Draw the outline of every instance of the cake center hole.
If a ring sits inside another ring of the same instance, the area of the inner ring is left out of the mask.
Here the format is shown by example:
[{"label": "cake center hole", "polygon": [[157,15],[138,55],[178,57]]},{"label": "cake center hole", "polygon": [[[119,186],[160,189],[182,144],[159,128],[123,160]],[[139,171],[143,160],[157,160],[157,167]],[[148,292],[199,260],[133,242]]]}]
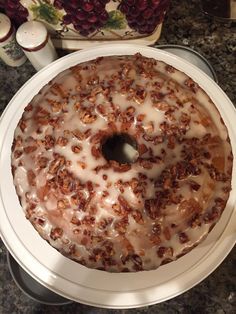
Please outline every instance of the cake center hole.
[{"label": "cake center hole", "polygon": [[102,146],[102,153],[106,160],[113,160],[118,162],[122,164],[130,163],[134,163],[137,159],[139,155],[137,149],[137,144],[136,140],[127,134],[116,134],[110,137],[105,140]]}]

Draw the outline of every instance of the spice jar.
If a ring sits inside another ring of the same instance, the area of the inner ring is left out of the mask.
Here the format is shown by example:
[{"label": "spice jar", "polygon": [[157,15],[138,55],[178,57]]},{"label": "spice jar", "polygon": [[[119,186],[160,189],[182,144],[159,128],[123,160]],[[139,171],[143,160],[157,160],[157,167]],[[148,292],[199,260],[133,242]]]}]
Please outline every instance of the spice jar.
[{"label": "spice jar", "polygon": [[26,57],[24,53],[20,47],[17,43],[15,37],[15,30],[9,18],[5,15],[1,13],[0,14],[0,57],[7,65],[15,67],[22,65],[26,60]]},{"label": "spice jar", "polygon": [[41,69],[52,62],[57,59],[57,54],[50,38],[47,31],[46,27],[41,22],[35,21],[30,21],[21,25],[18,29],[16,35],[17,42],[21,46],[25,53],[27,57],[37,71]]}]

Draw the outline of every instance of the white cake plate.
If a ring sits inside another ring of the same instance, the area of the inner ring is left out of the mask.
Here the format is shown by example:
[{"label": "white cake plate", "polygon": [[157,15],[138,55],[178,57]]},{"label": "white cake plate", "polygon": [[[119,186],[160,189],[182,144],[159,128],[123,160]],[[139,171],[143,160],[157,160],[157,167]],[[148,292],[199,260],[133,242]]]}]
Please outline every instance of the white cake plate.
[{"label": "white cake plate", "polygon": [[0,231],[2,239],[10,252],[25,271],[44,286],[65,297],[81,303],[108,308],[130,308],[146,306],[170,299],[186,291],[204,279],[221,263],[233,247],[236,240],[236,211],[235,207],[236,195],[236,161],[234,157],[232,189],[227,205],[219,222],[209,235],[207,239],[189,253],[178,260],[169,264],[165,265],[154,271],[146,271],[135,273],[108,273],[101,271],[89,269],[76,263],[62,255],[41,238],[26,218],[18,200],[13,183],[10,156],[14,130],[22,114],[24,108],[43,86],[63,70],[78,63],[93,59],[99,56],[118,55],[130,55],[139,52],[148,57],[152,57],[165,62],[184,72],[191,77],[206,91],[218,108],[227,127],[233,148],[233,153],[236,157],[236,132],[235,128],[236,112],[231,102],[218,85],[203,72],[188,62],[174,55],[158,49],[143,46],[124,44],[112,44],[99,46],[68,55],[54,62],[33,76],[18,92],[13,98],[4,112],[0,121],[0,167],[1,171],[0,192]]}]

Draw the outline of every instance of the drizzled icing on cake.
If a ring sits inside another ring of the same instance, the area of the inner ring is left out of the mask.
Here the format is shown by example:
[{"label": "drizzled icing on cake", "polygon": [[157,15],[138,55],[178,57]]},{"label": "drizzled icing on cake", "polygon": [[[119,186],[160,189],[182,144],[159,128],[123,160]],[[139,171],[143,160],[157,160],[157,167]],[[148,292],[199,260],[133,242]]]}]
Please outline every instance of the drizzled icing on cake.
[{"label": "drizzled icing on cake", "polygon": [[[203,240],[219,218],[226,204],[231,186],[232,154],[226,128],[217,110],[211,100],[199,86],[183,73],[162,62],[143,57],[139,54],[134,56],[105,57],[80,64],[61,73],[42,89],[33,99],[27,107],[15,131],[14,141],[12,149],[12,169],[17,193],[28,218],[43,238],[65,255],[88,267],[115,272],[149,270],[176,259],[186,253]],[[139,157],[132,163],[120,163],[113,160],[106,160],[102,151],[103,143],[115,134],[127,134],[135,140]]]}]

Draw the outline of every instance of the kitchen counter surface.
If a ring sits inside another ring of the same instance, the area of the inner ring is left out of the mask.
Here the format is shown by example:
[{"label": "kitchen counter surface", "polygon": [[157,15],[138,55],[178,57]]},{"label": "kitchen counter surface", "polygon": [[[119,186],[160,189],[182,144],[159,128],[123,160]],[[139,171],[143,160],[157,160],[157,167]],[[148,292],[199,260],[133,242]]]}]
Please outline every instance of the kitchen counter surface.
[{"label": "kitchen counter surface", "polygon": [[[163,303],[139,309],[127,310],[107,310],[74,303],[62,306],[48,306],[40,304],[32,300],[21,292],[15,284],[8,270],[6,259],[6,249],[0,239],[0,314],[17,313],[31,314],[38,313],[49,314],[68,313],[114,314],[123,313],[149,313],[165,313],[169,314],[176,313],[199,313],[232,314],[236,312],[236,249],[235,247],[221,265],[205,280],[189,291],[173,299]],[[234,104],[236,104],[236,68],[235,64],[236,58],[236,24],[231,22],[226,23],[218,22],[207,17],[200,10],[199,0],[172,0],[172,4],[169,12],[164,24],[162,34],[157,44],[175,44],[187,46],[194,49],[208,59],[214,68],[218,77],[219,84],[229,97]],[[2,112],[11,98],[17,91],[35,72],[29,62],[18,68],[11,68],[5,65],[0,60],[0,114]]]}]

